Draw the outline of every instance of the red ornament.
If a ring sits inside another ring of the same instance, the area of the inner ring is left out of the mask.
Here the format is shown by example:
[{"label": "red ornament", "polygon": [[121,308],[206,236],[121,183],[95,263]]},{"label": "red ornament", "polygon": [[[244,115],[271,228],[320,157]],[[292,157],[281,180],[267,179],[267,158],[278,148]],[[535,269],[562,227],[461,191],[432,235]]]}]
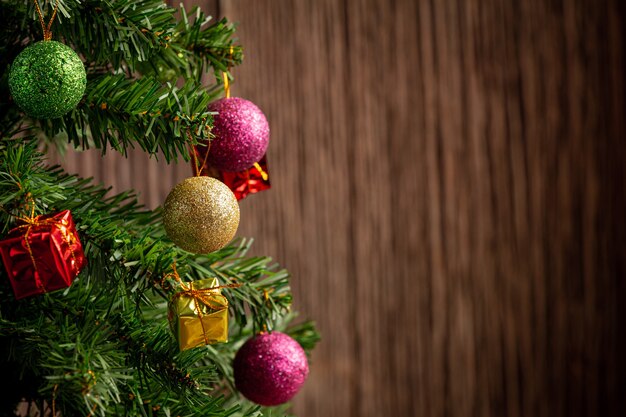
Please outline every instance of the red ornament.
[{"label": "red ornament", "polygon": [[66,210],[53,215],[39,216],[25,220],[23,224],[13,229],[6,238],[0,241],[0,253],[17,299],[69,287],[74,279],[86,264],[86,259],[70,211]]},{"label": "red ornament", "polygon": [[[237,200],[241,200],[248,195],[263,191],[271,188],[266,154],[260,160],[251,167],[245,170],[236,172],[222,171],[218,170],[206,163],[208,147],[200,146],[196,146],[195,149],[197,161],[192,161],[192,168],[195,175],[213,176],[219,179],[227,185],[235,195]],[[199,169],[193,167],[198,161],[202,161]]]},{"label": "red ornament", "polygon": [[250,168],[246,170],[237,172],[220,172],[221,180],[233,191],[238,201],[244,198],[249,194],[253,194],[271,188],[267,166],[266,155],[261,160]]}]

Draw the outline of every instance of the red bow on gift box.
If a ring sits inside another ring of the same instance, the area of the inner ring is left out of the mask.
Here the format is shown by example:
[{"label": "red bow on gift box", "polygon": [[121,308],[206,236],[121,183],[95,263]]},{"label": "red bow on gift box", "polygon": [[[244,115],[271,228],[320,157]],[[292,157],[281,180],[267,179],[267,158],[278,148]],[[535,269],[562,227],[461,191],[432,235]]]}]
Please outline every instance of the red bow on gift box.
[{"label": "red bow on gift box", "polygon": [[220,172],[220,179],[233,191],[238,201],[244,198],[249,194],[256,193],[271,188],[267,166],[266,155],[260,161],[247,170],[238,172]]},{"label": "red bow on gift box", "polygon": [[[233,192],[238,200],[241,200],[248,195],[269,189],[271,186],[267,164],[267,159],[266,155],[249,169],[237,172],[219,171],[209,166],[206,162],[206,158],[208,147],[195,146],[195,156],[192,167],[194,171],[194,175],[204,175],[216,177],[226,184]],[[198,160],[203,161],[198,169],[198,164]]]}]

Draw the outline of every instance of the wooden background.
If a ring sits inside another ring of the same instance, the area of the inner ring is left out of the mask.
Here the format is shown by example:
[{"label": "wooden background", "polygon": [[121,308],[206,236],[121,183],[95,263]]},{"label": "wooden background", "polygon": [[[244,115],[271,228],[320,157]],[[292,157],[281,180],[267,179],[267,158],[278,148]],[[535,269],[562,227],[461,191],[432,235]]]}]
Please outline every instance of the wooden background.
[{"label": "wooden background", "polygon": [[[235,73],[234,93],[258,103],[271,121],[272,136],[269,159],[274,189],[243,200],[240,235],[256,237],[256,252],[273,256],[291,270],[296,309],[317,321],[324,339],[313,356],[311,378],[295,402],[295,412],[302,417],[447,416],[626,416],[625,307],[626,240],[625,133],[625,13],[622,0],[281,0],[200,1],[213,13],[240,22],[239,35],[247,59]],[[159,205],[173,185],[190,174],[188,166],[168,167],[136,154],[128,160],[90,153],[69,156],[64,163],[68,170],[93,175],[120,190],[133,187],[141,191],[143,200],[151,207]]]}]

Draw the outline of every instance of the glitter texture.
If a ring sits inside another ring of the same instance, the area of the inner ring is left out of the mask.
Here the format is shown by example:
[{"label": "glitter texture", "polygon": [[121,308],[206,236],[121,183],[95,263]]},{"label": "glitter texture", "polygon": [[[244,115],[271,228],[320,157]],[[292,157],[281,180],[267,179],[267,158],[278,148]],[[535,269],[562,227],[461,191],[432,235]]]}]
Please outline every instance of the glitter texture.
[{"label": "glitter texture", "polygon": [[279,332],[259,334],[246,342],[237,353],[234,362],[234,372],[236,387],[246,398],[260,405],[269,406],[279,405],[288,401],[300,390],[308,375],[308,362],[304,351],[296,341],[287,335]]},{"label": "glitter texture", "polygon": [[18,55],[11,66],[9,77],[9,86],[10,92],[16,104],[29,116],[40,119],[51,119],[60,117],[76,107],[83,96],[86,85],[86,74],[84,66],[77,54],[70,47],[55,41],[40,41],[26,48]]},{"label": "glitter texture", "polygon": [[209,111],[218,113],[214,116],[214,126],[212,132],[215,136],[211,143],[207,162],[212,166],[222,171],[236,172],[245,170],[251,167],[262,158],[267,149],[269,141],[269,125],[264,115],[258,107],[251,102],[241,98],[232,97],[219,99],[209,105]]},{"label": "glitter texture", "polygon": [[187,251],[195,253],[207,253],[215,251],[223,247],[231,241],[237,230],[240,217],[239,207],[236,198],[230,189],[220,181],[211,177],[202,176],[189,178],[178,184],[169,194],[164,204],[163,215],[163,222],[168,237],[181,248]]}]

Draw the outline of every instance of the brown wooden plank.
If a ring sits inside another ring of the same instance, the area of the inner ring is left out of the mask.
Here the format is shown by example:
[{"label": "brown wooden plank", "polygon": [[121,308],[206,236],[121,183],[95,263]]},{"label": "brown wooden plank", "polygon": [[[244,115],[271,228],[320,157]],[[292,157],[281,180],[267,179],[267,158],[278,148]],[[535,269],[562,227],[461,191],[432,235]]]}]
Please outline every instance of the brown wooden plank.
[{"label": "brown wooden plank", "polygon": [[[505,0],[385,0],[337,1],[221,0],[218,12],[240,23],[239,34],[247,58],[235,72],[234,94],[254,101],[266,112],[272,131],[269,159],[273,189],[241,201],[242,219],[239,235],[256,237],[255,253],[272,255],[293,272],[294,308],[317,320],[324,339],[313,356],[311,378],[294,403],[299,416],[496,416],[622,416],[626,409],[626,366],[622,354],[626,345],[620,321],[624,316],[626,232],[622,214],[626,212],[624,42],[626,12],[618,0],[569,0],[512,2]],[[131,160],[109,159],[98,169],[99,158],[71,157],[65,162],[68,169],[94,174],[121,189],[134,185],[151,207],[158,206],[174,183],[188,175],[188,166],[146,168],[144,155],[133,155]]]},{"label": "brown wooden plank", "polygon": [[268,155],[273,184],[272,191],[253,196],[243,201],[240,234],[256,237],[256,252],[271,255],[288,267],[293,276],[294,306],[302,315],[316,320],[323,335],[323,342],[313,355],[311,376],[303,392],[296,400],[296,411],[304,415],[350,415],[349,410],[358,405],[355,395],[362,374],[355,372],[355,319],[359,309],[354,303],[357,275],[350,255],[351,249],[350,193],[349,126],[345,119],[347,104],[344,85],[348,74],[344,61],[345,51],[340,41],[345,30],[323,14],[319,10],[342,16],[344,12],[340,2],[222,2],[222,13],[240,23],[239,36],[245,48],[245,64],[235,71],[236,82],[232,94],[249,99],[258,104],[270,121],[272,136]]}]

